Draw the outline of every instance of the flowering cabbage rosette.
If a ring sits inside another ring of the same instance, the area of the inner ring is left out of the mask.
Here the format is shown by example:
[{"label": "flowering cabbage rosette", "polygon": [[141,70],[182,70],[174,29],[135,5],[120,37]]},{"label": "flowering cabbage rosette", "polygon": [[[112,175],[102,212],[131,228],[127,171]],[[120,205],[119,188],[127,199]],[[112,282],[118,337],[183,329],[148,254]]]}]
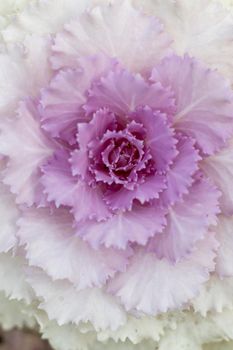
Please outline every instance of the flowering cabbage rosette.
[{"label": "flowering cabbage rosette", "polygon": [[[211,0],[177,0],[135,1],[123,0],[108,2],[103,1],[43,0],[23,2],[13,22],[9,14],[2,27],[0,63],[2,89],[0,98],[1,210],[0,261],[1,322],[5,328],[16,326],[38,327],[57,349],[150,349],[197,350],[214,348],[213,342],[232,340],[233,304],[233,96],[232,88],[233,20],[229,8]],[[9,3],[9,8],[15,11],[16,2]],[[233,345],[216,344],[218,349]]]}]

